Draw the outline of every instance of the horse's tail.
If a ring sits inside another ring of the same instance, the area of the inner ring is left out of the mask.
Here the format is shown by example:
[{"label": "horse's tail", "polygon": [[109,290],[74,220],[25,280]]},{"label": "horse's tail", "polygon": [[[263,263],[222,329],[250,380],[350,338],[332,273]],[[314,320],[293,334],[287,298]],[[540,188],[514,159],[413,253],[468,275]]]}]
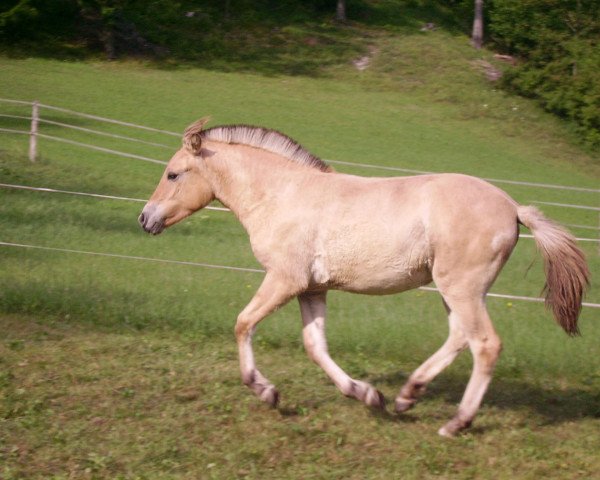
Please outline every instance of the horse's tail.
[{"label": "horse's tail", "polygon": [[552,309],[556,321],[568,334],[573,336],[579,334],[577,323],[582,306],[582,301],[585,290],[589,283],[590,273],[583,252],[578,248],[574,236],[561,226],[544,216],[535,206],[518,206],[517,213],[519,222],[531,230],[538,248],[543,257],[546,276],[546,284],[544,288],[546,306]]}]

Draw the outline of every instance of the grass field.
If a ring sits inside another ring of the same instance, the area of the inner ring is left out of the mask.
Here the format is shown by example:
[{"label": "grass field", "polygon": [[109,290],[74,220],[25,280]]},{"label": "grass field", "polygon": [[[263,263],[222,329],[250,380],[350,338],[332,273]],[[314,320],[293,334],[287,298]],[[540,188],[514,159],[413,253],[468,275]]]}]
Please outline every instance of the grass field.
[{"label": "grass field", "polygon": [[[255,338],[257,362],[282,393],[281,408],[273,411],[260,404],[240,382],[232,330],[235,318],[260,283],[260,274],[0,246],[0,478],[532,478],[597,478],[600,470],[600,310],[584,309],[581,319],[582,338],[568,339],[540,304],[491,299],[488,306],[506,346],[474,429],[452,442],[438,437],[435,431],[451,416],[467,382],[471,362],[467,352],[434,382],[418,407],[403,416],[375,414],[340,395],[302,350],[298,306],[293,302],[262,323]],[[372,68],[360,74],[341,64],[316,77],[262,76],[191,69],[155,69],[132,63],[73,63],[33,59],[1,59],[0,96],[44,103],[179,132],[198,116],[213,115],[213,123],[249,123],[278,128],[326,159],[423,170],[464,172],[482,177],[599,188],[600,159],[573,146],[569,130],[524,100],[509,97],[487,84],[477,70],[476,57],[461,40],[441,31],[428,36],[380,37]],[[91,251],[256,268],[244,231],[228,213],[202,211],[158,238],[145,235],[135,222],[142,204],[0,188],[0,241]],[[391,297],[365,297],[333,292],[329,300],[329,337],[331,354],[353,376],[370,380],[391,400],[408,375],[444,341],[448,325],[437,294],[415,291]],[[26,137],[3,134],[0,138],[0,182],[142,198],[149,197],[163,169],[158,165],[114,156],[42,139],[40,160],[34,165],[26,159]],[[531,240],[522,239],[492,291],[537,297],[543,285],[541,265]],[[598,206],[598,193],[502,185],[520,203],[543,201]],[[41,132],[166,160],[173,151],[42,126]],[[541,206],[548,215],[564,223],[598,227],[598,211]],[[595,277],[600,271],[598,243],[582,243]],[[96,123],[46,111],[45,118],[97,129]],[[365,175],[391,175],[390,171],[335,165],[341,171]],[[136,136],[178,147],[179,139],[136,132]],[[0,118],[1,128],[27,128],[27,121]],[[25,109],[0,103],[0,114],[28,114]],[[600,291],[594,283],[585,300],[600,304]],[[572,229],[577,236],[598,238],[598,230]],[[104,126],[105,131],[130,134],[121,128]]]}]

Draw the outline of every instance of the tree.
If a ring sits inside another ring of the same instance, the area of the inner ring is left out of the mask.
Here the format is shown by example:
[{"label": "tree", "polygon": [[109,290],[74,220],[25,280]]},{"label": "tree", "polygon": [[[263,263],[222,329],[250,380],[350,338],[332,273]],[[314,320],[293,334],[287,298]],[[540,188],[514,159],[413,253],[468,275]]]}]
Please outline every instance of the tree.
[{"label": "tree", "polygon": [[481,49],[483,44],[483,0],[475,0],[475,8],[473,25],[472,36],[471,42],[474,48]]},{"label": "tree", "polygon": [[495,0],[489,6],[489,38],[499,50],[519,58],[517,65],[505,72],[502,81],[505,86],[525,96],[536,98],[545,109],[571,121],[585,142],[596,148],[600,148],[600,83],[597,78],[600,67],[600,52],[598,41],[600,37],[600,0]]},{"label": "tree", "polygon": [[344,0],[338,0],[337,2],[336,15],[336,20],[340,22],[345,22],[347,21],[346,10],[346,1]]}]

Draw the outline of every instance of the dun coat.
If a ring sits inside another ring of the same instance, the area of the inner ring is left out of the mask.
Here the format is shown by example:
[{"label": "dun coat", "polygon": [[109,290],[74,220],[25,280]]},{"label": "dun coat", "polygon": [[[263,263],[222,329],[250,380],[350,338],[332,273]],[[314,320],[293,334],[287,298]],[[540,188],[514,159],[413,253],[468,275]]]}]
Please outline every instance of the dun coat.
[{"label": "dun coat", "polygon": [[185,130],[182,148],[172,157],[156,189],[138,219],[145,231],[156,235],[216,199],[228,206],[247,230],[255,256],[267,271],[263,282],[246,308],[239,315],[235,326],[242,380],[264,401],[276,407],[279,396],[278,391],[256,367],[251,342],[257,323],[296,296],[300,304],[304,343],[309,357],[322,367],[342,393],[377,408],[385,408],[384,396],[369,383],[349,377],[329,356],[325,334],[326,294],[331,289],[374,295],[397,293],[434,282],[441,294],[449,319],[449,336],[445,343],[412,374],[395,399],[395,411],[402,412],[412,407],[429,382],[455,359],[459,352],[469,346],[474,360],[471,377],[455,416],[439,430],[440,435],[451,436],[470,425],[486,391],[502,347],[486,308],[486,295],[517,242],[520,223],[530,229],[544,259],[547,279],[546,300],[556,319],[569,335],[578,334],[577,321],[589,275],[586,262],[572,235],[531,206],[520,206],[500,189],[480,179],[455,173],[393,178],[367,178],[337,173],[286,135],[272,130],[241,125],[224,126],[203,130],[206,120],[200,120]]}]

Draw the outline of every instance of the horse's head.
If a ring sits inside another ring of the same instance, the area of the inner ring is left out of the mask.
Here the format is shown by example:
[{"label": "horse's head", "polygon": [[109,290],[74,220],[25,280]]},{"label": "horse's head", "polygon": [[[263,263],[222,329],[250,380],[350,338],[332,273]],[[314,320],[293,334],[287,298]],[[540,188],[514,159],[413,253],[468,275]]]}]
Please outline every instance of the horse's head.
[{"label": "horse's head", "polygon": [[188,127],[185,131],[183,138],[183,146],[170,160],[156,189],[139,216],[139,223],[146,232],[156,235],[162,232],[166,228],[176,223],[205,206],[214,199],[214,193],[203,172],[202,144],[201,133],[203,125],[207,122],[207,119],[201,119]]}]

